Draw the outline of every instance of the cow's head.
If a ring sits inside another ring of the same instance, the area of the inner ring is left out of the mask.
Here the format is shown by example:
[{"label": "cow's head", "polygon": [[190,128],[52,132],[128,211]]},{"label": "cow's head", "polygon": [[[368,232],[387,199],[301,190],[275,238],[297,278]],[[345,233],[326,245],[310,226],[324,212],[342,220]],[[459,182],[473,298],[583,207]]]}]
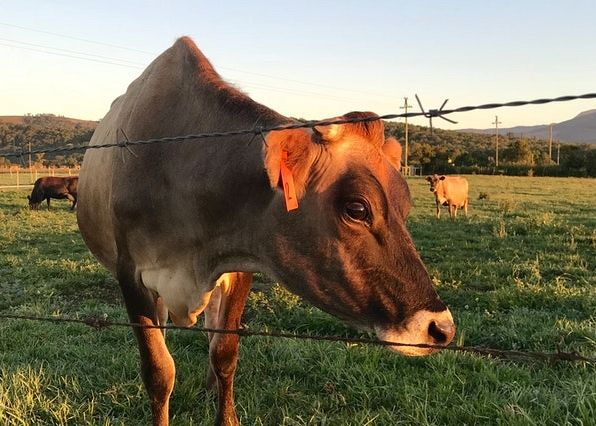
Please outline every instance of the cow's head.
[{"label": "cow's head", "polygon": [[445,180],[445,176],[439,176],[435,174],[432,176],[427,176],[426,181],[429,182],[430,186],[430,191],[434,193],[436,192],[439,182]]},{"label": "cow's head", "polygon": [[29,206],[31,210],[38,210],[41,203],[40,202],[36,202],[32,200],[31,196],[28,195],[27,197]]},{"label": "cow's head", "polygon": [[[367,123],[319,126],[312,131],[301,129],[273,132],[268,135],[265,147],[265,161],[271,185],[279,193],[271,207],[273,218],[270,225],[275,230],[270,234],[272,270],[287,287],[324,310],[348,321],[375,331],[380,339],[404,343],[448,344],[454,336],[455,328],[450,312],[439,298],[406,229],[406,219],[411,206],[408,186],[398,170],[400,149],[395,139],[385,139],[382,121],[372,121]],[[293,175],[300,207],[287,213],[283,205],[283,191],[279,186],[280,164],[283,151],[287,152],[287,164]],[[394,346],[397,351],[410,355],[424,355],[434,351],[428,349]],[[351,113],[339,118],[355,118],[369,116],[373,113]]]}]

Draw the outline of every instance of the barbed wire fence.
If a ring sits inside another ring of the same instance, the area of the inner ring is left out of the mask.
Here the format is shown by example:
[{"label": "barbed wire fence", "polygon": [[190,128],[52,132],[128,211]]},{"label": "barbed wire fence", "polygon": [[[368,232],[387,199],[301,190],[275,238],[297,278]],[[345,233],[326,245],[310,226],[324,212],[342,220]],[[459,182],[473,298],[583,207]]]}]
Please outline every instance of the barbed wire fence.
[{"label": "barbed wire fence", "polygon": [[[109,321],[102,315],[95,315],[84,318],[71,318],[58,316],[46,317],[0,313],[1,319],[44,322],[63,325],[70,324],[82,324],[98,330],[116,327],[150,328],[164,330],[174,330],[205,333],[237,334],[242,337],[262,337],[313,340],[389,347],[394,346],[411,347],[462,352],[513,360],[531,360],[545,362],[579,362],[596,366],[596,358],[584,356],[575,351],[563,351],[559,349],[549,353],[533,351],[507,350],[476,346],[419,344],[383,341],[375,339],[261,331],[250,330],[246,328],[232,329],[217,329],[202,327],[184,327],[172,325],[151,325],[136,323]],[[425,117],[429,119],[429,124],[432,132],[432,119],[437,117],[453,123],[457,123],[445,117],[450,114],[481,110],[530,105],[538,105],[556,102],[563,102],[581,99],[596,99],[596,92],[580,95],[567,95],[554,98],[545,98],[528,101],[514,101],[503,103],[490,103],[473,106],[467,106],[451,109],[444,109],[448,99],[439,108],[426,110],[416,95],[421,111],[396,114],[389,114],[345,119],[344,118],[294,123],[270,127],[255,126],[249,129],[192,134],[177,136],[129,141],[122,129],[119,129],[125,140],[120,142],[91,145],[85,144],[76,146],[0,152],[0,157],[16,157],[22,160],[25,155],[41,153],[53,153],[118,147],[130,150],[130,146],[164,143],[178,143],[197,139],[247,135],[257,137],[269,132],[341,124],[362,123],[380,120],[389,120],[398,118]]]},{"label": "barbed wire fence", "polygon": [[114,327],[138,328],[182,331],[204,333],[234,334],[244,337],[262,337],[309,340],[346,343],[390,347],[410,347],[471,353],[506,359],[524,360],[534,360],[546,362],[566,361],[571,362],[582,362],[596,365],[596,358],[586,357],[575,351],[567,352],[559,350],[552,353],[548,353],[533,351],[505,350],[478,346],[444,345],[393,342],[367,338],[317,335],[310,334],[261,331],[251,330],[247,328],[231,329],[219,329],[203,327],[187,327],[172,325],[152,325],[136,323],[108,321],[104,316],[91,316],[84,318],[70,318],[57,316],[49,317],[42,317],[26,315],[0,314],[0,318],[5,319],[34,321],[58,324],[81,324],[99,330]]},{"label": "barbed wire fence", "polygon": [[[421,112],[416,112],[389,114],[378,116],[370,116],[354,118],[343,118],[314,121],[309,121],[302,123],[293,123],[269,127],[255,126],[249,129],[201,133],[141,140],[128,140],[122,129],[118,130],[123,133],[124,140],[119,142],[90,145],[86,144],[68,147],[45,148],[28,150],[21,150],[9,152],[0,152],[0,157],[18,157],[22,158],[26,155],[41,153],[50,153],[76,151],[94,149],[102,149],[116,147],[130,149],[130,146],[147,145],[162,143],[178,143],[197,139],[247,135],[260,136],[273,131],[279,131],[303,128],[313,128],[319,126],[327,126],[337,124],[363,123],[381,120],[389,120],[398,118],[425,117],[429,119],[429,123],[432,130],[432,118],[440,118],[445,119],[446,115],[477,110],[483,110],[530,105],[538,105],[556,102],[563,102],[582,99],[596,99],[596,93],[588,93],[581,95],[567,95],[554,98],[545,98],[528,101],[514,101],[503,103],[491,103],[472,106],[466,106],[447,110],[443,109],[449,99],[445,100],[440,108],[425,110],[420,103]],[[453,120],[446,120],[455,123]]]}]

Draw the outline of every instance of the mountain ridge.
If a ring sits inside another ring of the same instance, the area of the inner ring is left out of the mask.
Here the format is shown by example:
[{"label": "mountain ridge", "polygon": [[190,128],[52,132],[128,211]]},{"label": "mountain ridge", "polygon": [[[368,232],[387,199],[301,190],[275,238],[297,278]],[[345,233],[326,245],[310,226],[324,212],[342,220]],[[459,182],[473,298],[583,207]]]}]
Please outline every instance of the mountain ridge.
[{"label": "mountain ridge", "polygon": [[[596,144],[596,109],[591,109],[582,112],[570,119],[557,123],[553,123],[553,139],[563,142],[574,143]],[[511,133],[515,135],[521,134],[525,137],[531,137],[549,140],[549,124],[541,124],[543,125],[523,126],[518,126],[507,128],[499,128],[500,134],[504,134]],[[456,129],[460,132],[490,134],[496,132],[493,127],[488,129]]]}]

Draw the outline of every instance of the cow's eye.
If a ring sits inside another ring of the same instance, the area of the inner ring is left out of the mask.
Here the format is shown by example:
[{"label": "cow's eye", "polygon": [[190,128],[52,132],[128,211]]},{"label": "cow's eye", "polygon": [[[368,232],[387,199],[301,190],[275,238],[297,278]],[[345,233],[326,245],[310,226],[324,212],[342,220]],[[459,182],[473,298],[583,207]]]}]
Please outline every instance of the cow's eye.
[{"label": "cow's eye", "polygon": [[369,221],[369,212],[367,206],[363,203],[359,201],[353,201],[349,202],[345,205],[345,212],[347,216],[354,220],[359,221]]}]

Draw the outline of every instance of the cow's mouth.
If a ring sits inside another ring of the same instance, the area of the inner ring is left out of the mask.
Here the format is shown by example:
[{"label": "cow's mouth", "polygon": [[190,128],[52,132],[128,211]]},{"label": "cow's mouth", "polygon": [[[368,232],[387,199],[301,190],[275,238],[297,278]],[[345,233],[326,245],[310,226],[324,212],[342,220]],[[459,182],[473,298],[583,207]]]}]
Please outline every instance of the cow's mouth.
[{"label": "cow's mouth", "polygon": [[426,310],[420,310],[407,320],[405,326],[397,328],[389,327],[375,326],[375,331],[379,339],[390,342],[404,344],[402,345],[389,346],[390,349],[408,356],[425,356],[436,352],[441,349],[436,347],[416,346],[418,345],[447,346],[452,340],[455,334],[455,326],[450,311],[448,309],[438,312],[434,312]]}]

